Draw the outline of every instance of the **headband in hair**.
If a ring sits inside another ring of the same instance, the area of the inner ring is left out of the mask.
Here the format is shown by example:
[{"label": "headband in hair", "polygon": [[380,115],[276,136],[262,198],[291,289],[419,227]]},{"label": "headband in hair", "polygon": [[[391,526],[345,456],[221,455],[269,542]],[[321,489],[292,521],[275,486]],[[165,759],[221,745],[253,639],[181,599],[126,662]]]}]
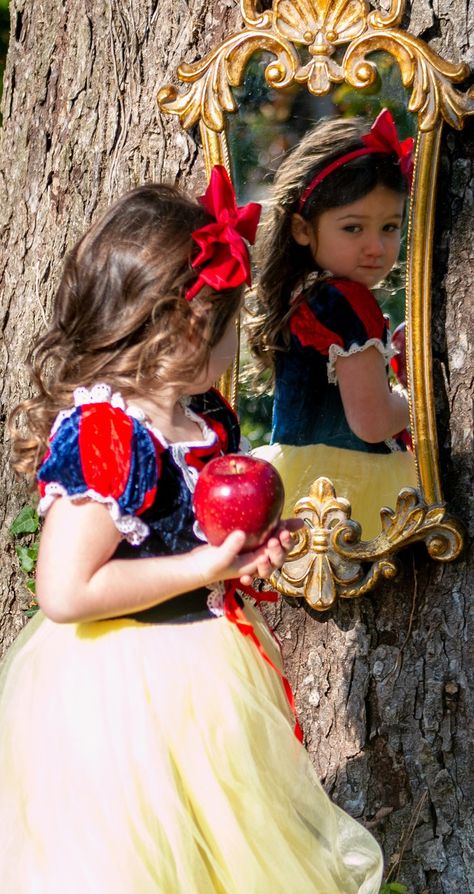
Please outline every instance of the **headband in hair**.
[{"label": "headband in hair", "polygon": [[298,203],[298,212],[302,211],[306,202],[319,184],[332,172],[355,158],[371,154],[393,154],[397,156],[401,172],[405,177],[410,189],[413,172],[413,155],[414,139],[409,137],[400,143],[394,120],[388,109],[383,109],[374,122],[368,134],[362,136],[361,140],[364,144],[364,148],[354,150],[343,155],[326,166],[315,176],[303,193]]},{"label": "headband in hair", "polygon": [[261,210],[261,206],[254,202],[241,207],[237,206],[235,193],[226,169],[220,165],[215,165],[212,171],[210,181],[206,193],[197,200],[215,218],[215,222],[210,223],[194,231],[192,237],[201,250],[192,262],[192,266],[198,273],[196,280],[186,293],[187,300],[191,301],[206,284],[218,291],[236,287],[245,282],[251,286],[251,277],[249,253],[244,240],[254,243]]}]

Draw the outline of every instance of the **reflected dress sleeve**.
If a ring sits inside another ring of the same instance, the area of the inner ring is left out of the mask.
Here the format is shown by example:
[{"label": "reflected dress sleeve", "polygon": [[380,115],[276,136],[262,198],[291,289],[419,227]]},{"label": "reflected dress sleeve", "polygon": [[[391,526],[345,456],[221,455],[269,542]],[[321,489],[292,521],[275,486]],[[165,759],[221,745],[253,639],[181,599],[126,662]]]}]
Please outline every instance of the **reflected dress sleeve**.
[{"label": "reflected dress sleeve", "polygon": [[335,367],[337,356],[349,356],[373,346],[383,355],[387,363],[392,353],[389,343],[387,322],[372,292],[365,285],[342,279],[332,279],[325,282],[319,283],[305,301],[298,305],[290,321],[290,328],[293,339],[303,347],[310,347],[327,359],[327,371],[328,381],[333,385],[337,381]]}]

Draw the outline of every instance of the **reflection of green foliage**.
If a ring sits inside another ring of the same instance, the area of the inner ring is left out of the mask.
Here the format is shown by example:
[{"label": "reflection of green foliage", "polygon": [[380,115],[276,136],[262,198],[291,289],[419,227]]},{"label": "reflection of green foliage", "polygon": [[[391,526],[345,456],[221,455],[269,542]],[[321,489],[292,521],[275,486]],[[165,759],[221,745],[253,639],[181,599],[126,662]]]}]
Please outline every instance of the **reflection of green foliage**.
[{"label": "reflection of green foliage", "polygon": [[371,54],[372,60],[377,66],[377,78],[374,84],[362,90],[358,90],[346,84],[342,85],[335,90],[333,96],[334,102],[343,118],[359,115],[366,117],[370,120],[374,120],[384,106],[390,110],[395,120],[401,139],[414,134],[416,129],[414,116],[408,111],[407,92],[402,83],[399,68],[395,60],[387,54],[379,52]]},{"label": "reflection of green foliage", "polygon": [[277,91],[269,87],[264,78],[264,70],[271,58],[267,52],[254,55],[247,67],[242,85],[234,91],[239,108],[238,115],[228,117],[228,135],[234,178],[240,198],[245,198],[246,192],[251,192],[254,197],[264,182],[276,169],[285,152],[295,144],[307,128],[294,105],[301,99],[301,91],[296,87]]},{"label": "reflection of green foliage", "polygon": [[246,69],[243,84],[235,90],[235,96],[240,106],[245,100],[245,114],[252,111],[258,111],[262,104],[271,101],[272,90],[268,85],[263,75],[264,69],[268,62],[268,54],[257,53],[253,55]]},{"label": "reflection of green foliage", "polygon": [[405,317],[405,284],[404,280],[405,270],[405,264],[400,264],[391,270],[381,285],[374,290],[378,302],[384,314],[389,316],[390,320],[390,326],[392,333],[396,327]]},{"label": "reflection of green foliage", "polygon": [[257,395],[247,390],[244,383],[239,386],[238,409],[242,435],[248,439],[252,448],[269,443],[271,430],[272,409],[273,401],[271,396],[266,394]]},{"label": "reflection of green foliage", "polygon": [[389,316],[390,320],[390,327],[392,332],[405,317],[406,282],[405,284],[407,251],[406,238],[406,227],[405,225],[402,235],[399,260],[395,267],[389,272],[380,286],[374,290],[378,302],[384,314]]},{"label": "reflection of green foliage", "polygon": [[[246,342],[244,329],[242,333],[238,398],[238,413],[240,421],[242,435],[250,441],[251,448],[269,443],[271,434],[273,398],[269,393],[256,393],[253,365]],[[260,378],[261,392],[264,387],[264,375]],[[269,381],[270,373],[267,377],[269,392],[271,388]]]},{"label": "reflection of green foliage", "polygon": [[248,65],[242,85],[233,91],[240,111],[228,117],[228,132],[234,178],[240,199],[261,199],[266,183],[272,176],[287,151],[322,117],[338,114],[346,117],[363,114],[372,122],[383,107],[389,108],[395,119],[401,138],[412,135],[416,129],[414,116],[408,112],[407,93],[401,81],[399,68],[395,60],[387,54],[378,52],[370,55],[377,67],[377,79],[372,86],[361,91],[344,84],[325,97],[313,97],[306,88],[295,86],[281,90],[270,89],[264,78],[265,67],[273,57],[267,53],[254,54]]}]

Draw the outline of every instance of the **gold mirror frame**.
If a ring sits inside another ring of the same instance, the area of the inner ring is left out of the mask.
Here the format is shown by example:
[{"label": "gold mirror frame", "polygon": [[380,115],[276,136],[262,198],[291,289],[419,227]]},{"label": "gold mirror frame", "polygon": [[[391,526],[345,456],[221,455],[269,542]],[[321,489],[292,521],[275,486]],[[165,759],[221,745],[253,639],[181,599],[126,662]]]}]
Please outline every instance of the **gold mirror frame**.
[{"label": "gold mirror frame", "polygon": [[[350,503],[337,495],[329,478],[317,478],[308,495],[296,503],[295,514],[305,519],[305,527],[282,569],[271,576],[272,585],[286,596],[305,599],[312,609],[326,610],[337,598],[355,598],[369,591],[381,578],[393,578],[398,571],[397,550],[417,541],[424,541],[431,557],[444,562],[456,559],[463,546],[462,525],[447,513],[440,481],[431,360],[431,283],[435,193],[443,122],[461,130],[466,115],[474,113],[474,88],[463,94],[453,87],[468,76],[467,64],[447,62],[421,40],[400,28],[406,0],[393,0],[388,12],[377,10],[366,0],[273,0],[271,9],[258,14],[255,0],[241,0],[243,25],[197,63],[179,65],[177,76],[188,88],[180,94],[171,84],[162,88],[157,99],[163,112],[178,115],[183,128],[200,125],[207,175],[215,164],[223,164],[231,173],[226,131],[226,114],[238,111],[231,88],[242,85],[246,64],[255,52],[267,51],[276,57],[265,67],[266,82],[275,89],[303,83],[313,95],[323,95],[342,82],[359,89],[372,85],[377,77],[377,66],[366,55],[380,49],[392,55],[399,65],[403,86],[412,89],[407,108],[418,116],[414,182],[409,211],[406,314],[408,335],[407,356],[411,423],[420,489],[403,488],[398,497],[395,512],[381,508],[381,533],[370,541],[361,541],[361,526],[350,518]],[[227,396],[236,400],[237,368],[226,379]],[[297,48],[299,44],[309,50],[309,62],[302,64]],[[348,45],[340,62],[333,58],[337,47]]]}]

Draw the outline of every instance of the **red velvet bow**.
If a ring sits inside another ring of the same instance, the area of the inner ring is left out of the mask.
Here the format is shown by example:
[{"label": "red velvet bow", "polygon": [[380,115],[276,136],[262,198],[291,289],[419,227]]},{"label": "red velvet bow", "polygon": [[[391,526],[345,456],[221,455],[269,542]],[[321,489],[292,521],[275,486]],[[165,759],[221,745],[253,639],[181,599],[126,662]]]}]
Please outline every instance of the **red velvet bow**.
[{"label": "red velvet bow", "polygon": [[362,137],[362,142],[369,148],[374,151],[386,154],[391,153],[395,153],[398,157],[401,171],[406,178],[410,187],[413,173],[413,157],[414,139],[410,137],[400,143],[394,120],[392,115],[389,110],[385,108],[379,114],[373,124],[369,133]]},{"label": "red velvet bow", "polygon": [[244,240],[254,243],[261,210],[261,206],[254,202],[241,207],[237,206],[235,193],[226,169],[220,165],[213,167],[209,184],[205,194],[199,198],[200,202],[216,221],[194,231],[191,235],[201,250],[192,263],[192,267],[198,270],[198,275],[196,280],[186,293],[187,300],[192,300],[205,284],[218,291],[235,287],[245,282],[251,285],[250,261],[247,247]]}]

